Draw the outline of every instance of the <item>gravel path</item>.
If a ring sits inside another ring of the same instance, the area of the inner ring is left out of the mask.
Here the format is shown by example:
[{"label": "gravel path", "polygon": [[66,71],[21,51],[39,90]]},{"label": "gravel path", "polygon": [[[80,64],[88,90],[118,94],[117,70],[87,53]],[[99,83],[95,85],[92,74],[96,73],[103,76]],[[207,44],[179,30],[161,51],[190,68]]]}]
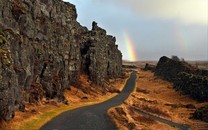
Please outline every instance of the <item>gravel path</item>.
[{"label": "gravel path", "polygon": [[128,97],[134,89],[137,76],[135,71],[133,71],[130,77],[127,81],[123,90],[120,94],[115,97],[100,104],[89,106],[84,107],[65,112],[54,118],[39,129],[44,130],[98,130],[96,129],[103,130],[114,130],[118,128],[115,125],[110,119],[107,114],[107,110],[111,108],[119,105],[123,103],[124,100],[128,98]]}]

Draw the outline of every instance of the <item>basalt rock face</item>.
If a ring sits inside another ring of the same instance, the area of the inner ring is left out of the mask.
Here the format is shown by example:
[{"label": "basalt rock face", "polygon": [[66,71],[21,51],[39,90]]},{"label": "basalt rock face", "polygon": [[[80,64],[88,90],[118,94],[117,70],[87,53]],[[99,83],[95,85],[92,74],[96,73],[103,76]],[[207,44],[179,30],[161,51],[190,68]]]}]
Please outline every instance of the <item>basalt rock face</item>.
[{"label": "basalt rock face", "polygon": [[174,82],[177,78],[177,74],[181,72],[194,73],[194,70],[195,72],[196,68],[194,68],[188,64],[180,62],[180,61],[170,59],[170,58],[164,56],[162,57],[161,57],[156,67],[155,71],[155,75],[158,76],[159,76],[166,80]]},{"label": "basalt rock face", "polygon": [[118,77],[121,73],[121,61],[122,55],[115,44],[115,40],[112,36],[106,35],[106,31],[102,29],[93,23],[93,28],[90,32],[86,27],[81,26],[76,20],[77,16],[75,6],[69,3],[64,2],[61,0],[1,0],[0,3],[0,82],[0,119],[9,120],[14,116],[16,109],[24,110],[23,100],[33,102],[34,100],[38,101],[44,96],[47,98],[56,98],[61,101],[64,100],[63,92],[70,83],[77,81],[79,74],[83,72],[89,74],[90,77],[96,84],[103,85],[103,81],[109,78]]},{"label": "basalt rock face", "polygon": [[122,71],[122,55],[120,51],[119,52],[118,47],[116,44],[115,46],[116,38],[109,35],[106,35],[106,31],[102,28],[98,27],[96,22],[92,22],[92,30],[84,33],[83,38],[80,42],[81,46],[82,66],[82,70],[90,75],[90,78],[97,84],[102,85],[100,86],[105,86],[105,80],[109,78],[112,78],[120,76]]},{"label": "basalt rock face", "polygon": [[164,79],[174,83],[174,88],[178,90],[182,90],[184,93],[189,95],[194,99],[200,101],[208,101],[208,71],[206,70],[201,70],[188,64],[188,63],[175,60],[169,58],[164,56],[165,57],[160,58],[160,59],[156,67],[155,74],[155,75],[160,77]]},{"label": "basalt rock face", "polygon": [[208,77],[206,76],[204,76],[193,74],[183,72],[179,72],[181,73],[177,74],[177,79],[174,83],[174,88],[180,90],[182,90],[184,93],[189,95],[194,99],[201,102],[206,101],[208,101]]}]

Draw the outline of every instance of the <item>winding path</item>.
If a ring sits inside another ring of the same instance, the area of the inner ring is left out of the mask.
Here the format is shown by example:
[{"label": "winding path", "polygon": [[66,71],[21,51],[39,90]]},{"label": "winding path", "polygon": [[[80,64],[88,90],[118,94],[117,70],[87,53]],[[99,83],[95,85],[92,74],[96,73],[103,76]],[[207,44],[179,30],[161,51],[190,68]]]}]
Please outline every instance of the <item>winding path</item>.
[{"label": "winding path", "polygon": [[[113,130],[118,129],[115,124],[111,121],[107,114],[107,110],[111,108],[119,105],[123,103],[124,100],[128,98],[128,97],[134,89],[137,76],[136,72],[134,71],[133,70],[130,77],[127,81],[123,90],[120,94],[111,99],[99,104],[84,107],[65,112],[54,118],[39,129],[44,130],[87,130],[85,129],[92,130]],[[164,123],[173,127],[176,127],[182,130],[190,130],[190,126],[183,124],[179,124],[160,118],[144,112],[137,109],[135,109],[138,113],[144,116],[146,116],[158,121]]]},{"label": "winding path", "polygon": [[136,72],[134,71],[133,70],[130,77],[127,81],[123,90],[120,94],[111,99],[104,102],[100,104],[89,106],[84,107],[65,112],[54,118],[39,129],[44,130],[76,130],[82,130],[87,129],[94,130],[99,129],[112,130],[117,129],[116,125],[111,121],[107,114],[107,110],[111,108],[119,105],[123,103],[124,100],[128,98],[128,97],[134,89],[137,76]]}]

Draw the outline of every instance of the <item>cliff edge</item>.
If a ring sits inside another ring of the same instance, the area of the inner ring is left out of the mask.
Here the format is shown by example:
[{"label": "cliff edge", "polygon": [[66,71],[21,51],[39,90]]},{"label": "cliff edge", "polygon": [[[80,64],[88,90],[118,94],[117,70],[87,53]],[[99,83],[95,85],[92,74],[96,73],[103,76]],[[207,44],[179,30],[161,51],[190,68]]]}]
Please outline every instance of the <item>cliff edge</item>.
[{"label": "cliff edge", "polygon": [[64,100],[63,92],[71,83],[76,82],[79,77],[80,73],[84,73],[88,74],[91,80],[98,85],[105,87],[105,81],[111,78],[115,78],[120,76],[122,72],[122,55],[115,43],[117,38],[106,34],[106,31],[98,26],[96,22],[92,22],[92,30],[88,30],[87,28],[80,25],[77,21],[77,15],[75,6],[61,0],[1,0],[0,3],[0,120],[10,120],[15,116],[15,111],[19,110],[24,111],[24,107],[23,100],[30,102],[42,100],[42,96],[51,99],[56,98],[60,101]]}]

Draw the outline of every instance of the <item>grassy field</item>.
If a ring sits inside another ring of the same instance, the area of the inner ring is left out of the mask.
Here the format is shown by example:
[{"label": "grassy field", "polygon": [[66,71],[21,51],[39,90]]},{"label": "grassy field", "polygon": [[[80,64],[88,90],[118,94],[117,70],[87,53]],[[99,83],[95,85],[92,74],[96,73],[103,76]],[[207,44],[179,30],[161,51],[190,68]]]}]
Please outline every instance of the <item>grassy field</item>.
[{"label": "grassy field", "polygon": [[[135,107],[143,111],[151,114],[168,120],[177,123],[182,124],[186,124],[190,125],[194,129],[198,129],[199,126],[195,124],[207,124],[201,121],[190,119],[192,113],[198,108],[202,106],[208,102],[200,103],[193,100],[179,91],[175,91],[172,84],[168,82],[155,77],[153,73],[149,71],[144,71],[138,68],[138,75],[139,77],[137,81],[137,87],[133,93],[129,97],[125,102],[125,103],[120,106],[113,108],[108,111],[109,115],[112,119],[117,124],[119,128],[124,129],[131,129],[132,125],[136,129],[149,129],[172,130],[176,129],[165,124],[155,121],[146,118],[136,113],[133,108]],[[145,121],[137,120],[136,116],[140,119]]]}]

